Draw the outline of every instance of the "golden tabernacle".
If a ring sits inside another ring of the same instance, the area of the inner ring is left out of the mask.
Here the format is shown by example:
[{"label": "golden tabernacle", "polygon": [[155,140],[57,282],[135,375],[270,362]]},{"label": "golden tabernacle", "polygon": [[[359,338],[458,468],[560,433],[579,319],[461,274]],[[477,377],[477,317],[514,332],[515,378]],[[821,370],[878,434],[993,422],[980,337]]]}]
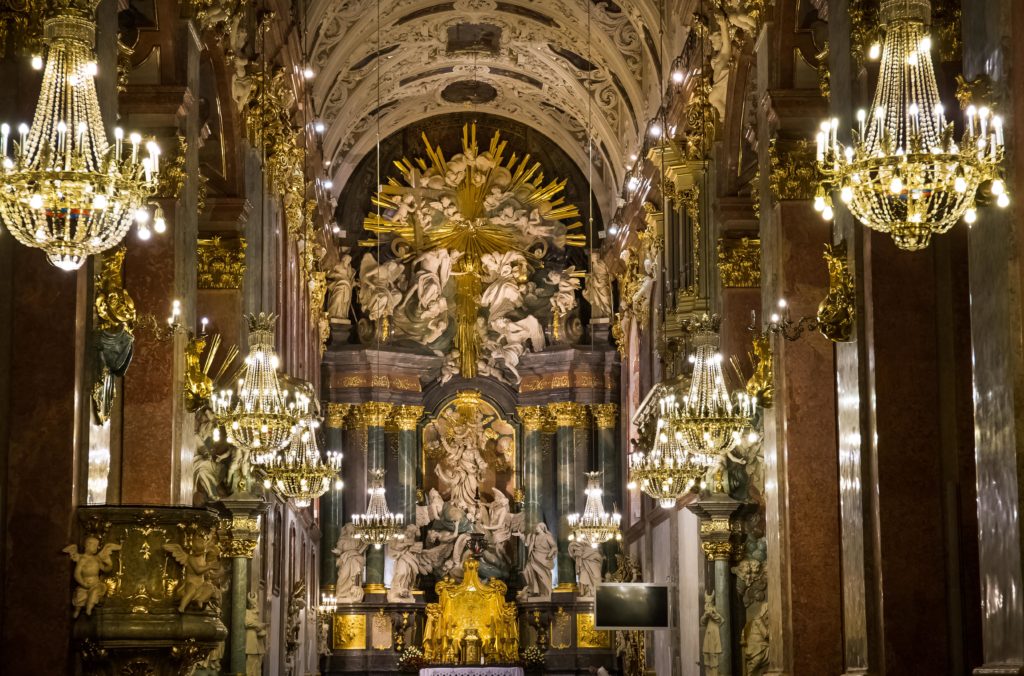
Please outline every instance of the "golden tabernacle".
[{"label": "golden tabernacle", "polygon": [[478,560],[468,559],[464,564],[464,577],[460,584],[449,578],[442,579],[435,587],[440,601],[428,605],[426,610],[427,618],[423,642],[424,657],[429,661],[458,664],[478,663],[481,656],[486,663],[513,662],[518,659],[519,638],[516,603],[505,601],[507,586],[499,580],[481,581],[478,574]]}]

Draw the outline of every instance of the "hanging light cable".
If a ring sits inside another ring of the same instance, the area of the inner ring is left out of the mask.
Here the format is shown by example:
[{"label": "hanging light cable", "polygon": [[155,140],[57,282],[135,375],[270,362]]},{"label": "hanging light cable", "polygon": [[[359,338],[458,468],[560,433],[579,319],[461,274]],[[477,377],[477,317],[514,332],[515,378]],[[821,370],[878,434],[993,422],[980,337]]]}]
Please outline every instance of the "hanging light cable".
[{"label": "hanging light cable", "polygon": [[[351,522],[356,531],[356,536],[379,549],[391,539],[403,539],[404,514],[389,512],[384,481],[385,470],[381,467],[371,467],[367,470],[371,485],[368,490],[369,500],[366,513],[353,515]],[[376,74],[377,104],[375,111],[376,194],[381,188],[381,141],[380,126],[381,92],[380,54],[381,42],[381,13],[380,0],[376,1],[376,35],[375,54],[377,54],[375,70]],[[375,334],[377,369],[380,369],[382,331],[378,329]],[[380,264],[382,252],[380,237],[376,244],[377,263]],[[380,200],[374,199],[377,221],[380,221],[381,207]]]}]

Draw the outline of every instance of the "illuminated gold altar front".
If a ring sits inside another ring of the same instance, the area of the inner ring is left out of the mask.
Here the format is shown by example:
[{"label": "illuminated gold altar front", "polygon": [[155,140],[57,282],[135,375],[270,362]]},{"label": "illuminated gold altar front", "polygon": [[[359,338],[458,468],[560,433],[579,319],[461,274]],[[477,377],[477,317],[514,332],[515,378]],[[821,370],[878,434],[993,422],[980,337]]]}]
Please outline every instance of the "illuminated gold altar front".
[{"label": "illuminated gold altar front", "polygon": [[449,578],[439,581],[435,587],[440,601],[428,605],[426,609],[427,620],[423,640],[424,657],[431,663],[467,664],[466,636],[478,635],[484,661],[491,663],[515,662],[518,658],[519,640],[516,603],[505,601],[507,586],[499,580],[481,581],[478,574],[478,561],[471,558],[464,563],[464,578],[459,584]]}]

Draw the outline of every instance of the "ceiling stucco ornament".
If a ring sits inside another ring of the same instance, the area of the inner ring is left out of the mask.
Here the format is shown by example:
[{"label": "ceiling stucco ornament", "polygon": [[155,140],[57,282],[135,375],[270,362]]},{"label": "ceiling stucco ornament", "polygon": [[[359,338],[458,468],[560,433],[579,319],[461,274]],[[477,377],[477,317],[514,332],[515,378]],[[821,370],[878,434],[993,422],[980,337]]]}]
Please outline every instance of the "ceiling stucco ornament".
[{"label": "ceiling stucco ornament", "polygon": [[[598,194],[610,196],[599,205],[606,218],[610,217],[627,160],[643,141],[643,127],[660,103],[657,78],[652,76],[655,61],[664,61],[650,37],[658,24],[658,4],[643,0],[615,4],[585,0],[402,0],[380,4],[379,36],[377,13],[371,0],[314,1],[309,11],[313,24],[320,27],[313,37],[313,59],[319,68],[313,96],[320,114],[330,127],[322,140],[334,185],[344,185],[362,156],[373,148],[379,127],[381,137],[443,112],[485,111],[519,119],[560,144],[581,168],[587,164],[587,135],[580,130],[591,126],[603,159],[593,182]],[[474,78],[495,89],[495,99],[487,103],[453,103],[433,94],[464,78],[464,67],[476,71]],[[685,26],[668,26],[664,50],[675,53],[685,35]],[[491,28],[490,41],[466,44],[466,28]],[[666,6],[668,14],[687,15],[680,0]],[[588,116],[588,91],[593,85],[592,115]],[[450,44],[449,35],[460,36]]]}]

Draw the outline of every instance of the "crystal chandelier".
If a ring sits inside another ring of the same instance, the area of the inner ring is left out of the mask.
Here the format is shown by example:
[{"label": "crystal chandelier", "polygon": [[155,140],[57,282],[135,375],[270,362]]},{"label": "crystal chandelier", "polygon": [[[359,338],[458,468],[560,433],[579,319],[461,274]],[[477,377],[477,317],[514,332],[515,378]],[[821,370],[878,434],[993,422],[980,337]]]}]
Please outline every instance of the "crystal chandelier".
[{"label": "crystal chandelier", "polygon": [[[53,265],[65,270],[79,269],[87,256],[108,250],[121,242],[133,221],[138,223],[140,238],[149,238],[147,199],[156,192],[160,148],[151,140],[141,149],[142,137],[135,132],[126,137],[121,129],[115,130],[115,140],[112,148],[104,128],[94,80],[97,70],[94,54],[96,0],[74,0],[59,14],[44,23],[44,43],[47,49],[42,85],[31,128],[24,124],[18,128],[19,140],[13,141],[9,124],[0,125],[0,145],[2,149],[3,185],[0,191],[0,221],[21,244],[42,250]],[[158,207],[153,228],[161,233],[167,226]],[[13,157],[8,156],[8,146],[13,145]]]},{"label": "crystal chandelier", "polygon": [[917,251],[927,246],[933,234],[946,232],[962,217],[969,225],[976,220],[976,194],[986,181],[998,207],[1010,204],[1000,166],[1004,156],[1003,120],[988,109],[971,106],[966,110],[966,125],[959,145],[953,138],[953,123],[947,123],[940,100],[930,53],[932,41],[927,31],[931,11],[929,0],[881,0],[881,16],[885,32],[879,80],[870,112],[857,111],[858,129],[852,133],[854,143],[848,147],[837,140],[838,119],[823,122],[817,137],[817,162],[825,177],[815,199],[815,208],[829,221],[833,214],[830,192],[836,190],[855,217],[868,227],[891,235],[898,248]]},{"label": "crystal chandelier", "polygon": [[733,449],[741,439],[744,431],[748,429],[756,408],[756,399],[742,391],[731,397],[726,384],[721,364],[723,359],[719,349],[719,317],[704,315],[700,320],[688,323],[687,329],[691,334],[693,372],[688,395],[684,396],[681,407],[676,408],[674,396],[669,406],[669,426],[676,433],[684,450],[693,462],[707,468],[714,464],[721,455]]},{"label": "crystal chandelier", "polygon": [[674,396],[670,396],[660,400],[661,415],[658,419],[654,442],[650,451],[636,451],[629,455],[630,488],[638,486],[645,494],[658,501],[660,506],[667,509],[673,507],[678,499],[683,497],[698,486],[707,469],[704,465],[697,463],[692,456],[686,453],[681,443],[681,433],[671,431],[668,426],[667,415],[669,414]]},{"label": "crystal chandelier", "polygon": [[[300,411],[296,403],[289,404],[288,392],[280,388],[277,372],[279,361],[274,345],[274,328],[277,315],[261,313],[248,315],[250,352],[245,359],[244,374],[238,381],[237,388],[223,390],[211,397],[211,404],[218,423],[225,429],[227,443],[249,450],[253,453],[252,462],[258,465],[266,464],[275,457],[276,452],[289,444],[297,428]],[[215,430],[214,439],[219,441],[219,430]]]},{"label": "crystal chandelier", "polygon": [[327,492],[333,482],[336,490],[340,488],[341,453],[331,451],[324,459],[317,444],[316,433],[319,423],[309,411],[309,401],[305,394],[298,393],[299,407],[306,412],[300,421],[288,447],[274,454],[263,467],[265,488],[271,489],[300,508],[308,507],[312,501]]},{"label": "crystal chandelier", "polygon": [[586,502],[583,515],[576,513],[568,515],[568,524],[570,529],[569,540],[587,544],[594,548],[612,540],[621,540],[620,525],[621,515],[617,512],[610,514],[605,511],[602,502],[602,496],[603,492],[600,486],[600,472],[588,472],[587,475]]},{"label": "crystal chandelier", "polygon": [[390,512],[387,504],[384,483],[384,469],[372,469],[370,472],[371,484],[368,490],[369,500],[366,513],[353,515],[351,522],[356,530],[356,537],[379,549],[389,540],[393,538],[400,540],[405,539],[402,531],[404,524],[404,515]]}]

